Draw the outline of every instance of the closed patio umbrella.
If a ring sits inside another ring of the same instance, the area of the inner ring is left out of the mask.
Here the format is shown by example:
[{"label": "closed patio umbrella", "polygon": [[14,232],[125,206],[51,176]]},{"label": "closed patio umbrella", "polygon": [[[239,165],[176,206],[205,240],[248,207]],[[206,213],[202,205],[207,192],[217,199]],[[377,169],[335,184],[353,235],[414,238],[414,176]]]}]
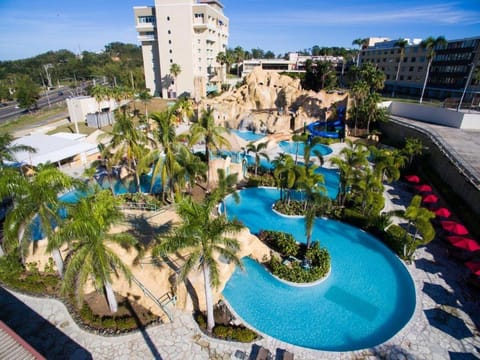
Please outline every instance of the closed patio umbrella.
[{"label": "closed patio umbrella", "polygon": [[431,186],[426,184],[421,184],[423,185],[417,185],[414,187],[416,191],[421,192],[430,192],[432,191],[432,187]]},{"label": "closed patio umbrella", "polygon": [[446,238],[448,239],[448,240],[453,246],[466,250],[471,251],[471,252],[480,250],[480,245],[474,240],[469,238],[465,238],[460,236],[450,236]]},{"label": "closed patio umbrella", "polygon": [[442,221],[441,224],[442,228],[445,230],[457,235],[465,235],[469,233],[469,232],[465,227],[465,226],[461,224],[454,221]]},{"label": "closed patio umbrella", "polygon": [[416,184],[420,183],[420,178],[416,175],[409,175],[405,176],[405,178],[408,182],[413,183],[418,183]]},{"label": "closed patio umbrella", "polygon": [[438,197],[437,196],[433,194],[429,194],[429,195],[424,196],[422,200],[425,203],[431,203],[429,204],[436,203],[438,201]]},{"label": "closed patio umbrella", "polygon": [[451,213],[449,209],[445,208],[441,207],[443,208],[440,208],[435,211],[435,215],[438,217],[449,218],[451,215]]},{"label": "closed patio umbrella", "polygon": [[470,261],[469,262],[465,262],[465,265],[476,275],[480,276],[480,262]]}]

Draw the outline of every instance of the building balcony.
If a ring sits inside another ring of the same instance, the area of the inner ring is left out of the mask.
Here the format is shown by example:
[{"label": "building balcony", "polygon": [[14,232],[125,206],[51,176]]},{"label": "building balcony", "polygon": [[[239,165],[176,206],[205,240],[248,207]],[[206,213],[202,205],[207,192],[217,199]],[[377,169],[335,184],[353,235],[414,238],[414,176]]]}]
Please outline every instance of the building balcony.
[{"label": "building balcony", "polygon": [[155,41],[155,35],[138,35],[137,38],[138,41],[143,42]]},{"label": "building balcony", "polygon": [[155,29],[155,28],[154,24],[150,23],[137,23],[136,26],[136,31],[139,32],[145,32],[154,31]]}]

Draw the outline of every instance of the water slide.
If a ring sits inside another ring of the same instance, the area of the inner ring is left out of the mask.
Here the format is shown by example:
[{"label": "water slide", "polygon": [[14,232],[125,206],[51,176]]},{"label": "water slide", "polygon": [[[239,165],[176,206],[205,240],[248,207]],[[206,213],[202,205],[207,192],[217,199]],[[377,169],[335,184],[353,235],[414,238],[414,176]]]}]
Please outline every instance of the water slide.
[{"label": "water slide", "polygon": [[342,130],[345,131],[345,126],[344,122],[345,114],[345,109],[340,107],[337,111],[338,116],[337,120],[331,121],[319,121],[312,123],[307,126],[308,131],[314,136],[317,136],[327,138],[339,138],[341,134]]}]

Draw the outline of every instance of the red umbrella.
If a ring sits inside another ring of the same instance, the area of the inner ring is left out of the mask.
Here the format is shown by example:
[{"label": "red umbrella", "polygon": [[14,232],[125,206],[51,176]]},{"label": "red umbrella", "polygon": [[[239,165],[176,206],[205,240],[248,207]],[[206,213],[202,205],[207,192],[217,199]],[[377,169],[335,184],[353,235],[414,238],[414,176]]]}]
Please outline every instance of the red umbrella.
[{"label": "red umbrella", "polygon": [[437,196],[433,194],[429,194],[429,195],[424,196],[422,200],[425,203],[436,203],[438,201],[438,197]]},{"label": "red umbrella", "polygon": [[442,220],[441,225],[444,230],[448,231],[457,235],[464,235],[468,234],[468,230],[465,227],[465,226],[461,224],[454,221],[443,221]]},{"label": "red umbrella", "polygon": [[413,183],[418,183],[416,184],[420,183],[420,178],[416,175],[407,175],[409,176],[405,176],[405,178],[408,182]]},{"label": "red umbrella", "polygon": [[440,217],[447,218],[451,216],[451,211],[446,208],[442,208],[444,207],[437,209],[435,212],[436,216]]},{"label": "red umbrella", "polygon": [[475,275],[479,275],[480,277],[480,262],[468,261],[470,262],[465,262],[465,264]]},{"label": "red umbrella", "polygon": [[450,243],[453,245],[459,248],[470,251],[475,251],[480,250],[480,246],[475,240],[458,236],[450,236],[446,238],[450,241]]},{"label": "red umbrella", "polygon": [[421,184],[423,185],[416,185],[414,188],[419,192],[430,192],[432,191],[432,187],[431,186],[426,184]]}]

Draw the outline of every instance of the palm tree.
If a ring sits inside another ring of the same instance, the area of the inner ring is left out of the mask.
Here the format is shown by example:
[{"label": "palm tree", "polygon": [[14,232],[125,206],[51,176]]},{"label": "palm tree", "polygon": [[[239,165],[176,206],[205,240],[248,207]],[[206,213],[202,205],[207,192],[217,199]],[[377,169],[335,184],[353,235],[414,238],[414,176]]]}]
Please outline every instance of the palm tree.
[{"label": "palm tree", "polygon": [[295,164],[297,164],[299,148],[299,144],[302,142],[305,144],[308,140],[308,134],[304,133],[302,134],[294,134],[292,137],[292,141],[296,142],[295,143],[296,148],[295,153]]},{"label": "palm tree", "polygon": [[[25,263],[25,254],[33,236],[32,230],[40,233],[49,241],[57,225],[61,224],[62,220],[59,212],[63,205],[58,196],[74,187],[83,188],[82,183],[61,172],[56,168],[49,166],[44,166],[34,175],[28,179],[22,176],[19,172],[12,169],[3,169],[0,178],[0,198],[11,197],[13,201],[13,208],[6,215],[4,225],[4,251],[10,253],[18,248],[20,252],[22,263]],[[62,276],[63,264],[58,248],[51,248],[58,272]],[[33,242],[34,250],[37,242]]]},{"label": "palm tree", "polygon": [[144,105],[144,115],[146,120],[148,121],[148,103],[151,101],[152,97],[149,92],[148,90],[144,90],[140,92],[137,97]]},{"label": "palm tree", "polygon": [[78,203],[74,204],[68,208],[68,218],[58,231],[54,233],[48,245],[47,249],[60,246],[65,243],[69,244],[68,260],[61,290],[64,294],[75,290],[79,304],[83,299],[83,289],[91,277],[97,289],[104,288],[110,311],[114,314],[118,308],[117,302],[112,287],[112,274],[116,275],[120,272],[130,281],[132,277],[130,269],[113,250],[108,247],[108,242],[116,243],[127,249],[136,244],[136,239],[129,233],[110,234],[111,226],[121,223],[125,218],[119,207],[119,198],[114,197],[108,190],[102,190],[87,197],[80,199]]},{"label": "palm tree", "polygon": [[357,134],[357,128],[359,108],[361,108],[363,103],[368,95],[369,93],[369,87],[366,81],[362,80],[357,80],[352,86],[351,93],[354,103],[353,109],[350,110],[353,112],[354,122],[354,136],[358,135]]},{"label": "palm tree", "polygon": [[[405,235],[406,237],[404,247],[404,255],[408,260],[412,257],[415,250],[418,245],[429,243],[435,236],[435,231],[431,223],[431,219],[435,218],[435,214],[427,209],[422,207],[421,206],[421,196],[415,195],[403,214],[403,217],[408,220],[407,230]],[[413,225],[415,232],[412,239],[410,236],[410,229]],[[420,234],[422,238],[417,239],[418,234]]]},{"label": "palm tree", "polygon": [[107,137],[111,137],[109,145],[109,150],[118,154],[125,160],[122,165],[126,168],[129,173],[134,175],[137,186],[140,192],[140,180],[136,171],[138,159],[145,151],[145,144],[148,138],[141,131],[137,129],[130,115],[128,115],[125,107],[122,107],[121,112],[117,111],[116,119],[111,132],[107,132],[99,137],[101,139]]},{"label": "palm tree", "polygon": [[285,154],[280,154],[273,160],[274,170],[274,177],[276,180],[277,185],[280,189],[280,200],[286,200],[290,201],[290,190],[293,189],[298,180],[300,176],[300,167],[296,165],[291,155]]},{"label": "palm tree", "polygon": [[267,153],[261,150],[267,149],[268,145],[268,140],[267,142],[259,143],[255,146],[254,142],[249,142],[246,147],[247,153],[251,152],[255,154],[255,168],[254,173],[256,177],[257,175],[257,171],[262,157],[269,161],[269,157]]},{"label": "palm tree", "polygon": [[[408,44],[408,40],[401,38],[395,42],[394,47],[398,47],[400,50],[400,56],[398,64],[396,73],[395,82],[399,81],[398,80],[400,69],[403,62],[404,57],[405,53],[405,48]],[[393,88],[392,93],[392,97],[394,97],[395,96],[395,92],[396,82]]]},{"label": "palm tree", "polygon": [[[359,50],[364,48],[368,46],[368,40],[367,38],[361,39],[363,38],[358,38],[352,41],[352,45],[357,45],[359,48]],[[357,56],[356,65],[359,66],[359,59],[360,55],[358,52]]]},{"label": "palm tree", "polygon": [[230,148],[231,146],[227,138],[222,135],[229,132],[228,129],[216,125],[213,116],[213,109],[211,108],[202,112],[202,115],[199,120],[192,125],[190,129],[191,135],[190,141],[192,146],[202,139],[205,143],[205,155],[208,168],[207,171],[207,192],[209,191],[210,183],[210,151],[215,149],[217,150],[223,146]]},{"label": "palm tree", "polygon": [[220,201],[222,205],[224,215],[227,216],[227,210],[226,206],[225,199],[227,195],[232,194],[233,199],[237,204],[240,200],[239,193],[235,191],[235,187],[238,182],[238,174],[237,173],[226,175],[224,169],[217,169],[218,181],[217,188],[212,192],[211,196],[214,201]]},{"label": "palm tree", "polygon": [[174,63],[172,64],[171,65],[169,71],[172,76],[173,76],[175,83],[175,92],[176,96],[174,97],[178,97],[178,89],[177,78],[178,76],[181,72],[181,68],[178,64]]},{"label": "palm tree", "polygon": [[15,153],[19,152],[23,152],[36,153],[36,149],[26,145],[16,144],[12,144],[13,140],[14,140],[13,136],[9,133],[0,134],[0,166],[3,166],[5,161],[9,161],[13,162],[16,161],[15,157]]},{"label": "palm tree", "polygon": [[193,269],[198,268],[203,272],[207,315],[207,329],[210,333],[214,327],[212,287],[218,288],[219,284],[219,273],[218,260],[219,255],[228,261],[241,266],[240,260],[236,254],[239,249],[239,242],[230,236],[237,233],[242,229],[242,225],[237,222],[230,221],[223,215],[212,218],[211,214],[216,202],[208,199],[201,203],[196,203],[190,198],[184,198],[177,206],[177,212],[182,221],[171,234],[161,239],[159,244],[154,247],[152,254],[156,256],[169,254],[184,250],[188,251],[188,255],[181,269],[179,279],[184,281]]},{"label": "palm tree", "polygon": [[185,118],[189,120],[191,119],[194,114],[192,103],[189,99],[185,97],[180,97],[182,98],[178,99],[175,105],[176,112],[178,115],[180,119],[178,122],[182,122]]},{"label": "palm tree", "polygon": [[422,141],[418,138],[406,138],[404,148],[401,150],[404,155],[407,156],[408,160],[408,165],[411,166],[414,160],[416,155],[421,155],[423,151],[423,145]]},{"label": "palm tree", "polygon": [[[168,188],[171,196],[173,192],[173,176],[178,165],[175,156],[175,146],[177,142],[176,130],[175,129],[176,111],[175,107],[171,107],[160,113],[152,113],[150,117],[153,120],[157,123],[156,137],[160,148],[153,151],[151,155],[155,163],[153,169],[152,178],[155,178],[161,170],[162,188],[162,195],[164,200],[166,200],[167,190]],[[163,150],[163,157],[160,151]]]},{"label": "palm tree", "polygon": [[422,102],[428,79],[431,65],[433,60],[435,56],[435,48],[439,47],[443,47],[447,45],[447,40],[442,36],[435,38],[431,37],[431,36],[421,42],[420,45],[422,48],[426,50],[426,56],[428,61],[426,73],[424,83],[422,89],[421,96],[419,101],[420,105]]},{"label": "palm tree", "polygon": [[375,171],[380,180],[385,180],[390,183],[390,182],[398,180],[400,177],[400,169],[405,165],[406,161],[406,157],[402,153],[402,152],[396,149],[380,149],[373,146],[369,148],[374,164]]},{"label": "palm tree", "polygon": [[207,166],[199,157],[191,152],[188,148],[184,146],[180,146],[176,155],[176,160],[179,166],[179,171],[175,174],[176,182],[181,183],[186,183],[187,187],[187,193],[191,192],[197,181],[206,181]]}]

